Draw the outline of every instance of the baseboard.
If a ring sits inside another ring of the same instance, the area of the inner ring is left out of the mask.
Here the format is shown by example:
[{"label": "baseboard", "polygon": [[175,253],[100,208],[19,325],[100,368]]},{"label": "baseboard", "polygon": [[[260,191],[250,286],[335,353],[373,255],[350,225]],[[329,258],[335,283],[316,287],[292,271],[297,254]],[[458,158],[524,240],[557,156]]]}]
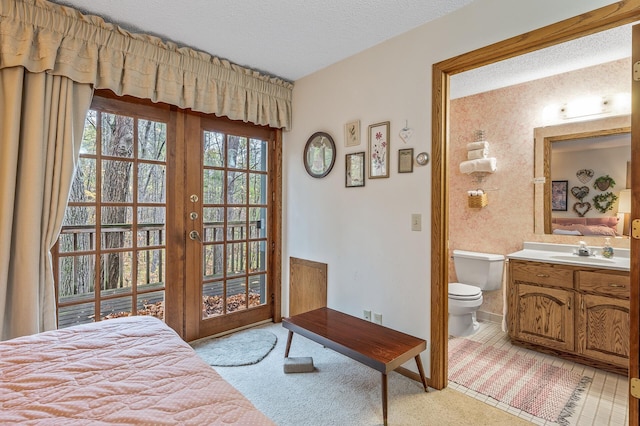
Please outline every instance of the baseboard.
[{"label": "baseboard", "polygon": [[503,320],[503,315],[487,312],[482,311],[478,311],[477,310],[476,315],[477,320],[491,322],[499,324],[502,324]]}]

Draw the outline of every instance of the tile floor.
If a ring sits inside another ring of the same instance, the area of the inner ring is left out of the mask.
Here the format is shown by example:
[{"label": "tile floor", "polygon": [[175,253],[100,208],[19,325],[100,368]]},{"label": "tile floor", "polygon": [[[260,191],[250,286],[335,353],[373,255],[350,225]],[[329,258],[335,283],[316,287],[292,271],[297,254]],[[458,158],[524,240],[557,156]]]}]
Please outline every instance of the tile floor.
[{"label": "tile floor", "polygon": [[[500,324],[486,321],[482,321],[480,325],[480,330],[475,334],[466,338],[473,340],[490,343],[505,349],[522,351],[556,365],[577,371],[582,375],[592,377],[593,381],[586,392],[578,403],[574,415],[568,419],[571,426],[623,426],[628,425],[628,377],[595,369],[587,366],[511,345],[506,333],[502,332]],[[538,425],[556,425],[557,423],[546,421],[514,408],[452,382],[449,382],[449,387],[504,410]]]}]

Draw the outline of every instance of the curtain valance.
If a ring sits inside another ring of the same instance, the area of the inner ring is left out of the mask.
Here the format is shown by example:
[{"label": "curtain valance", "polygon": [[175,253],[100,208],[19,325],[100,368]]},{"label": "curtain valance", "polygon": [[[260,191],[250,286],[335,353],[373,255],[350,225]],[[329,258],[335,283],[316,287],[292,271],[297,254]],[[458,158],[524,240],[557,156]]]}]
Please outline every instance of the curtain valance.
[{"label": "curtain valance", "polygon": [[42,0],[0,0],[0,68],[21,66],[34,73],[41,72],[65,76],[76,82],[93,84],[95,88],[109,89],[120,95],[129,95],[200,111],[260,125],[289,129],[291,125],[291,102],[293,85],[286,81],[251,70],[210,55],[144,34],[133,34],[96,16],[83,15],[79,11]]}]

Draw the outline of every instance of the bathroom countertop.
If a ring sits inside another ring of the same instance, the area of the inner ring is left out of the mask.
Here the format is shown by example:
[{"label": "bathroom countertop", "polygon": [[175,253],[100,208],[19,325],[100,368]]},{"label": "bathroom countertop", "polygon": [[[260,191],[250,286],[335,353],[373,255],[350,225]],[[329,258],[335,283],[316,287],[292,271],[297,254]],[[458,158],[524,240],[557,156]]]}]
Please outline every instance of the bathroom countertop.
[{"label": "bathroom countertop", "polygon": [[577,245],[525,242],[522,250],[507,255],[507,259],[513,259],[580,266],[626,271],[630,270],[630,249],[614,248],[614,258],[606,258],[601,255],[603,247],[591,246],[587,247],[597,254],[589,256],[579,256],[573,252],[577,249]]}]

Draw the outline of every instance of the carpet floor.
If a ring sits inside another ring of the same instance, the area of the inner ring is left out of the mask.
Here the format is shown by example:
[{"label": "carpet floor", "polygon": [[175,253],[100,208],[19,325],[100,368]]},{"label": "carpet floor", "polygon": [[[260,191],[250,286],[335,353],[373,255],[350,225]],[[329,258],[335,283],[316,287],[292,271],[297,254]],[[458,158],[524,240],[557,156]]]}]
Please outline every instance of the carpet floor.
[{"label": "carpet floor", "polygon": [[[263,360],[255,364],[241,367],[215,367],[221,376],[239,390],[260,410],[280,426],[382,425],[381,384],[381,373],[298,335],[294,335],[290,352],[291,357],[313,357],[315,371],[307,373],[285,374],[283,368],[287,331],[281,324],[269,324],[257,327],[274,333],[277,337],[276,346]],[[388,375],[388,424],[408,426],[463,425],[467,424],[501,426],[526,425],[531,423],[451,389],[435,390],[425,393],[420,384],[397,373],[393,372]]]}]

